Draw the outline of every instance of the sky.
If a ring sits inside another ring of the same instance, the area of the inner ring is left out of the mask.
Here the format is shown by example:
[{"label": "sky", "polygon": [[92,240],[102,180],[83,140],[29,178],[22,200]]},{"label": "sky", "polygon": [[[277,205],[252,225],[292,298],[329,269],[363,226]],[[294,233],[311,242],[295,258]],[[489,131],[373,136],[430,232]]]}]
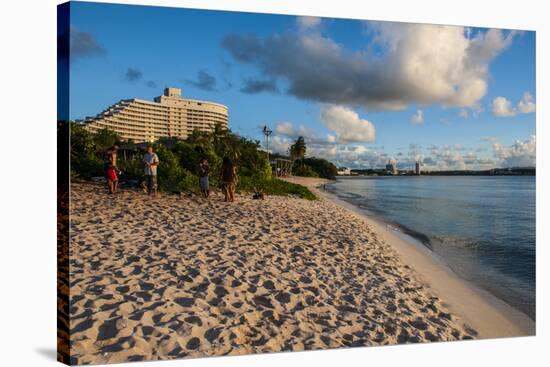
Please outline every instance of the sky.
[{"label": "sky", "polygon": [[271,127],[270,150],[283,153],[299,135],[305,138],[308,156],[327,158],[339,167],[362,168],[380,168],[393,159],[401,169],[413,169],[417,161],[424,170],[485,169],[499,167],[535,166],[536,141],[535,32],[437,25],[183,9],[175,8],[72,2],[70,21],[70,119],[78,119],[95,115],[121,99],[138,98],[151,100],[169,86],[182,88],[184,97],[219,102],[229,107],[229,128],[237,134],[264,142],[261,130],[264,125]]}]

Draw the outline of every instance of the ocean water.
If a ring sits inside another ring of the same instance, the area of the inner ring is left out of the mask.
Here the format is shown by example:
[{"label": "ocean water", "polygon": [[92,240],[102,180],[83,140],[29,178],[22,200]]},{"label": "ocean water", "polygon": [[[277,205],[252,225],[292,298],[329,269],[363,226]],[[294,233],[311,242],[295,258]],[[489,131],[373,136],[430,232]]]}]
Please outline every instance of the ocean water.
[{"label": "ocean water", "polygon": [[326,186],[328,191],[403,232],[417,239],[429,248],[457,274],[491,293],[534,319],[535,315],[536,183],[535,176],[385,176],[381,177],[362,177],[340,178],[334,183]]}]

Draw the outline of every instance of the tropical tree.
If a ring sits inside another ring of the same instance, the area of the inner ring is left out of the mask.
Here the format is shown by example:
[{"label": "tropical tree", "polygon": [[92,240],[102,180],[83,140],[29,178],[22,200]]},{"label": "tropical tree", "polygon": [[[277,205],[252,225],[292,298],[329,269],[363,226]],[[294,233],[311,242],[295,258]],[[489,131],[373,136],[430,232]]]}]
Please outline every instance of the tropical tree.
[{"label": "tropical tree", "polygon": [[238,159],[240,155],[238,148],[238,139],[240,139],[222,124],[216,124],[214,128],[211,132],[211,140],[215,151],[218,156],[223,157],[228,157],[234,160]]},{"label": "tropical tree", "polygon": [[95,135],[86,130],[81,124],[71,123],[70,126],[70,158],[71,176],[92,177],[101,173],[102,169],[102,160],[96,153]]},{"label": "tropical tree", "polygon": [[116,143],[120,143],[121,139],[117,133],[109,129],[105,128],[95,132],[97,133],[93,136],[96,149],[96,151],[101,153],[104,152],[110,148]]},{"label": "tropical tree", "polygon": [[298,159],[301,159],[302,163],[302,167],[303,165],[303,161],[305,157],[306,151],[306,146],[304,138],[301,136],[299,136],[294,143],[290,146],[289,151],[292,160],[292,162],[294,166],[294,162]]}]

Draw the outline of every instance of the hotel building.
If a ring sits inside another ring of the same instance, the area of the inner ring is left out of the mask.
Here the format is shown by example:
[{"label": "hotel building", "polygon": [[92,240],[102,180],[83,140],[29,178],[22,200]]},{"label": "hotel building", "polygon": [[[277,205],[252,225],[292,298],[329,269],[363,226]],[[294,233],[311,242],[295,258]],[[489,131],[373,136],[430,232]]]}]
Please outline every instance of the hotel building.
[{"label": "hotel building", "polygon": [[117,133],[122,138],[126,140],[130,139],[136,142],[143,142],[154,141],[162,137],[175,137],[185,139],[195,130],[206,131],[212,130],[216,124],[220,124],[228,128],[228,107],[212,102],[187,99],[181,97],[181,88],[165,88],[163,95],[155,98],[151,101],[136,99],[128,99],[122,100],[111,106],[93,118],[88,118],[84,121],[86,129],[92,132],[107,128]]}]

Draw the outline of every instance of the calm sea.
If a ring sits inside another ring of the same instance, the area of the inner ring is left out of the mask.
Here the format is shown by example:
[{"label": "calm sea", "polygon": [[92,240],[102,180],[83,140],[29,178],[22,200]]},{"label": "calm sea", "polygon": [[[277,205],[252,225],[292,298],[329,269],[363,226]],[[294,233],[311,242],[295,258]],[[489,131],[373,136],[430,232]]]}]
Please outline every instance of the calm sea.
[{"label": "calm sea", "polygon": [[454,272],[484,289],[535,319],[535,313],[536,181],[534,176],[459,176],[449,177],[427,176],[377,177],[339,178],[335,183],[325,186],[328,191],[422,242],[447,264]]}]

